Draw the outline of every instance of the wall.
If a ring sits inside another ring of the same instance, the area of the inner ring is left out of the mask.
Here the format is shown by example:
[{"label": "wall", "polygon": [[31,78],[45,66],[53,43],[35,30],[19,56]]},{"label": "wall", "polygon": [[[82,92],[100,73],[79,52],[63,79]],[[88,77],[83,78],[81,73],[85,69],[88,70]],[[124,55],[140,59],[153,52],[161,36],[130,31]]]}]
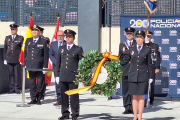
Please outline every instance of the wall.
[{"label": "wall", "polygon": [[[109,37],[110,31],[111,31],[111,51],[113,55],[118,55],[118,52],[120,40],[120,27],[112,27],[111,30],[110,29],[109,27],[103,27],[102,30],[102,35],[100,45],[100,49],[101,51],[99,52],[105,52],[106,50],[109,51]],[[10,33],[10,29],[9,25],[13,23],[14,22],[0,22],[0,26],[1,30],[0,35],[0,43],[1,45],[5,43],[4,42],[5,36],[12,34]],[[55,26],[41,26],[45,29],[44,32],[44,36],[49,37],[51,39],[53,35],[55,30]],[[25,36],[27,29],[28,26],[20,26],[18,29],[18,34],[24,36]],[[78,26],[66,26],[64,27],[60,27],[60,30],[71,29],[77,32],[78,33]],[[79,45],[78,44],[78,34],[76,36],[75,44]],[[90,35],[86,37],[90,37],[92,36],[90,32],[89,34]],[[104,68],[103,70],[102,68],[102,72],[105,72]],[[87,46],[83,46],[81,47],[85,47]],[[88,46],[88,43],[87,44]]]}]

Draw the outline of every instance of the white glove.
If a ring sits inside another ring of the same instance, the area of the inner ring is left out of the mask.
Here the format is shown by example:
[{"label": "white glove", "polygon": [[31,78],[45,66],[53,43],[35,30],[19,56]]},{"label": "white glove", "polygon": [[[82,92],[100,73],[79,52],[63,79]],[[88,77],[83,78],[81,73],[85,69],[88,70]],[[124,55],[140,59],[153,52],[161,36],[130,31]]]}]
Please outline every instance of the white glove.
[{"label": "white glove", "polygon": [[56,77],[55,80],[58,85],[59,83],[59,77]]},{"label": "white glove", "polygon": [[153,79],[149,79],[149,84],[153,82]]},{"label": "white glove", "polygon": [[5,59],[4,61],[4,65],[7,65],[7,61]]},{"label": "white glove", "polygon": [[[46,72],[46,71],[42,71],[44,75]],[[46,69],[48,68],[44,68],[42,69]]]}]

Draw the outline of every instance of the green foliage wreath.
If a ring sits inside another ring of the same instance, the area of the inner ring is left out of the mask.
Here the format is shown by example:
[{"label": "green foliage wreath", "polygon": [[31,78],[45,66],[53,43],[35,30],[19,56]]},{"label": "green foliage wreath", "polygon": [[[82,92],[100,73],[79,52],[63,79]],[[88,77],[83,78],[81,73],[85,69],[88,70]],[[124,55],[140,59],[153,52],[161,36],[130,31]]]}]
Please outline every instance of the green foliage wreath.
[{"label": "green foliage wreath", "polygon": [[[121,82],[122,78],[122,68],[119,60],[115,61],[114,61],[107,59],[104,64],[103,66],[107,71],[108,75],[106,81],[102,84],[98,84],[96,83],[91,89],[91,93],[94,94],[102,95],[107,96],[111,96],[115,93],[116,87],[117,82]],[[92,69],[97,66],[99,62],[103,59],[102,53],[101,53],[96,50],[92,50],[80,61],[80,65],[78,71],[77,69],[78,75],[76,75],[76,81],[75,79],[74,83],[77,84],[80,82],[82,82],[84,86],[89,86],[90,82],[92,78]]]}]

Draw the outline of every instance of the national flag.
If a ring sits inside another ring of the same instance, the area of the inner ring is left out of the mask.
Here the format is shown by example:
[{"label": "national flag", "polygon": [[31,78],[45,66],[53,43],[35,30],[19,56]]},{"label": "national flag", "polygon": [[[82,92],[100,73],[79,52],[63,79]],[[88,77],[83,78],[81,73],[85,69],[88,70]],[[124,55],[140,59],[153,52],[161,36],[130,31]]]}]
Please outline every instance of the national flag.
[{"label": "national flag", "polygon": [[[59,27],[60,21],[59,20],[60,18],[58,14],[57,21],[57,22],[55,30],[53,37],[51,41],[52,42],[57,40],[57,32],[59,31]],[[47,71],[45,74],[45,81],[49,86],[51,83],[51,81],[52,71]],[[48,69],[52,69],[52,62],[49,57],[48,68]]]},{"label": "national flag", "polygon": [[148,10],[151,14],[155,12],[157,9],[157,1],[155,0],[144,0],[144,3]]},{"label": "national flag", "polygon": [[31,13],[30,18],[29,27],[28,28],[24,39],[23,44],[21,48],[21,50],[19,58],[19,62],[23,65],[24,65],[24,52],[26,39],[29,38],[33,37],[31,28],[33,25],[33,20],[32,15]]},{"label": "national flag", "polygon": [[179,23],[180,23],[180,19],[177,19]]}]

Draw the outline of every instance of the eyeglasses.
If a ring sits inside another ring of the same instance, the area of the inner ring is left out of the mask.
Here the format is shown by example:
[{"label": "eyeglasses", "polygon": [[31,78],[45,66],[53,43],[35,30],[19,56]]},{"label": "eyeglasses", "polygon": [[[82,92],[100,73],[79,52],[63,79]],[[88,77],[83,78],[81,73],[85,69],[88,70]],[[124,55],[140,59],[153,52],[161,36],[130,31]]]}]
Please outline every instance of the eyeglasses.
[{"label": "eyeglasses", "polygon": [[62,37],[65,35],[58,35],[56,36]]},{"label": "eyeglasses", "polygon": [[17,30],[15,29],[10,29],[13,30]]}]

